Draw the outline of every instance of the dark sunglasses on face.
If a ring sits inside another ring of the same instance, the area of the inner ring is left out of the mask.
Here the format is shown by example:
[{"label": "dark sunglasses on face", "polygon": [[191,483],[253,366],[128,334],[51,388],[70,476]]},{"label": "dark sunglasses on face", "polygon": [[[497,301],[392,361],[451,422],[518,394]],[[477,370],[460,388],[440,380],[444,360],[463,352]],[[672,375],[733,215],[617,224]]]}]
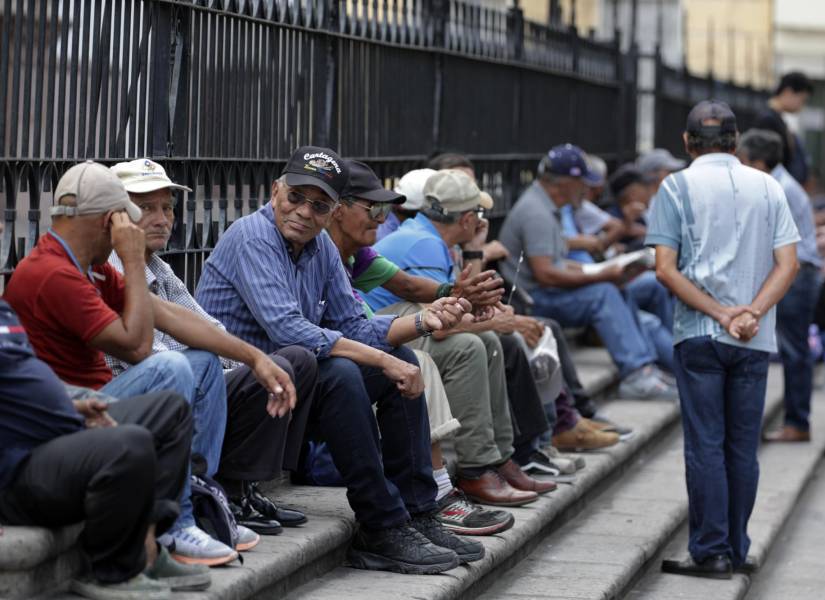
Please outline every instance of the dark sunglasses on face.
[{"label": "dark sunglasses on face", "polygon": [[287,193],[287,200],[292,204],[297,206],[308,203],[315,214],[320,215],[324,215],[329,214],[334,207],[336,203],[319,200],[313,200],[298,192],[290,189]]},{"label": "dark sunglasses on face", "polygon": [[370,203],[369,205],[365,205],[353,200],[352,204],[368,211],[370,218],[374,220],[378,220],[380,216],[386,218],[390,213],[392,206],[390,203]]}]

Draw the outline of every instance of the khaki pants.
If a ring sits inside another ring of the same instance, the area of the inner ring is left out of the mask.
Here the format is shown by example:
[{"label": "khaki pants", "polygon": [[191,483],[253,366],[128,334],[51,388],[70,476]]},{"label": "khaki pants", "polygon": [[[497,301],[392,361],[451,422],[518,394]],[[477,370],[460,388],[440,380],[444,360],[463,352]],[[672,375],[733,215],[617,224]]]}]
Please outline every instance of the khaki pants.
[{"label": "khaki pants", "polygon": [[444,388],[439,371],[432,358],[425,351],[414,350],[418,360],[425,386],[425,391],[429,420],[431,442],[435,443],[453,435],[460,427],[460,422],[452,416],[448,402],[447,394]]},{"label": "khaki pants", "polygon": [[[431,337],[420,338],[406,345],[418,350],[423,350],[429,354],[439,370],[451,411],[462,427],[456,432],[454,442],[460,468],[484,467],[500,463],[512,455],[514,434],[506,386],[502,346],[497,335],[491,331],[480,334],[458,333],[438,342]],[[384,308],[378,313],[403,315],[417,312],[421,308],[417,304],[402,302]]]}]

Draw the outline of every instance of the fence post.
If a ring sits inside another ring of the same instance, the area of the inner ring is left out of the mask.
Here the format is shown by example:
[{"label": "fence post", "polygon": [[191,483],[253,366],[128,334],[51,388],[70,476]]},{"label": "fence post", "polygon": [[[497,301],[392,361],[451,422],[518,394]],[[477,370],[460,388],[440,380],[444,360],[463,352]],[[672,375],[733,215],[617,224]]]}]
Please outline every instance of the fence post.
[{"label": "fence post", "polygon": [[524,20],[523,11],[520,7],[519,0],[514,0],[513,5],[507,9],[507,36],[509,57],[514,60],[519,60],[523,59],[524,49]]},{"label": "fence post", "polygon": [[338,33],[340,28],[341,0],[327,0],[326,22],[325,27],[328,32],[326,44],[326,74],[324,98],[324,112],[318,140],[319,145],[327,147],[335,147],[337,143],[334,126],[335,122],[335,111],[337,96],[337,62],[340,39],[334,34]]},{"label": "fence post", "polygon": [[165,157],[170,155],[170,118],[169,107],[171,75],[174,59],[172,49],[174,42],[173,5],[164,3],[152,3],[152,24],[153,36],[152,53],[148,60],[151,64],[150,92],[149,103],[150,109],[149,122],[151,138],[149,144],[152,157]]},{"label": "fence post", "polygon": [[[448,45],[447,28],[449,24],[450,8],[448,0],[424,0],[422,7],[424,17],[425,29],[432,32],[430,43],[434,49],[445,49]],[[439,149],[442,143],[441,120],[443,93],[444,56],[442,52],[433,52],[434,73],[432,139],[433,149]]]}]

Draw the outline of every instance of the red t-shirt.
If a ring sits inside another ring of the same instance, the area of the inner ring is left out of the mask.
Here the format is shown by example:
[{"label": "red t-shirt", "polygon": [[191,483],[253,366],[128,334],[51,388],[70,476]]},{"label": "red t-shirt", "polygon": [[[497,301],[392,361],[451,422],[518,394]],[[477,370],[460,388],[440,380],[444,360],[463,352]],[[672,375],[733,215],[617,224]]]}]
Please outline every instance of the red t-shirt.
[{"label": "red t-shirt", "polygon": [[103,353],[89,345],[89,341],[97,335],[108,325],[118,319],[124,308],[125,286],[122,276],[108,263],[93,267],[93,272],[99,274],[94,283],[80,271],[57,239],[47,233],[40,238],[36,247],[16,268],[3,296],[16,312],[38,357],[49,365],[64,382],[97,390],[112,379],[112,374],[105,362]]}]

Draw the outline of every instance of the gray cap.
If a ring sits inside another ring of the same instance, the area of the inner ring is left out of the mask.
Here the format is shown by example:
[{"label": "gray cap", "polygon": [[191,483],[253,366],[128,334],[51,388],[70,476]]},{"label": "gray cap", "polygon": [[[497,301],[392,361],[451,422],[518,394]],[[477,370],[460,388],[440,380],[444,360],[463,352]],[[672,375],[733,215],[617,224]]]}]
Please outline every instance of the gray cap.
[{"label": "gray cap", "polygon": [[[142,210],[132,202],[124,185],[114,172],[103,165],[90,160],[70,167],[59,180],[54,193],[54,204],[49,211],[52,216],[75,216],[101,214],[111,211],[125,211],[133,222],[138,223],[142,217]],[[58,205],[63,196],[75,196],[75,206]]]},{"label": "gray cap", "polygon": [[639,157],[636,164],[639,170],[646,174],[661,170],[671,171],[671,172],[683,169],[686,165],[686,161],[674,157],[667,149],[661,148],[656,148],[647,152]]}]

